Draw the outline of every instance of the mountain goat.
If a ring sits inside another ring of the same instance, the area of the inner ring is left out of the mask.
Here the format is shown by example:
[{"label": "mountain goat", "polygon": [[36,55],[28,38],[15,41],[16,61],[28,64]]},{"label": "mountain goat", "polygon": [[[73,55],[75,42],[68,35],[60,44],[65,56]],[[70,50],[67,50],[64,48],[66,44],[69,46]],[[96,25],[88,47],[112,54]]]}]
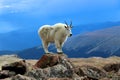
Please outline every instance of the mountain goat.
[{"label": "mountain goat", "polygon": [[50,26],[52,25],[45,25],[41,26],[39,30],[38,29],[38,33],[42,41],[42,43],[45,53],[51,53],[48,51],[48,47],[49,43],[55,43],[56,49],[57,47],[57,52],[60,53],[64,52],[62,51],[62,47],[64,43],[67,39],[68,37],[72,36],[71,27],[72,29],[72,21],[70,25],[70,27],[65,21],[65,24],[61,23],[57,23],[57,24]]}]

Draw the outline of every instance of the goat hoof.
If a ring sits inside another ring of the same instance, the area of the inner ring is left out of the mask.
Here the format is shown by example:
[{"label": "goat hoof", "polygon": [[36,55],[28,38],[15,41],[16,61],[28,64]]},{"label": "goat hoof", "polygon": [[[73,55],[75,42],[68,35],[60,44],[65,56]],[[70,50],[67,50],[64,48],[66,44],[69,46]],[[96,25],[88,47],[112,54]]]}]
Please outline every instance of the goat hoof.
[{"label": "goat hoof", "polygon": [[63,52],[58,52],[58,54],[63,54]]},{"label": "goat hoof", "polygon": [[51,54],[49,53],[44,53],[47,54]]}]

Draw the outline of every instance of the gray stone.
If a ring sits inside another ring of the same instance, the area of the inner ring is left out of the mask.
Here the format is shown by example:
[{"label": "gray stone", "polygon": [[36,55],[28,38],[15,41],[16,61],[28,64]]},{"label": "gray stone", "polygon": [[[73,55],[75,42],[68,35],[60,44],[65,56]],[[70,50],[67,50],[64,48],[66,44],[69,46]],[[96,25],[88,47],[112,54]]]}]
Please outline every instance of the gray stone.
[{"label": "gray stone", "polygon": [[1,71],[0,72],[0,79],[9,78],[7,77],[15,76],[17,74],[15,72],[7,70],[3,70]]},{"label": "gray stone", "polygon": [[86,76],[91,79],[96,80],[98,80],[102,78],[106,77],[106,73],[102,70],[98,68],[91,66],[83,66],[79,68],[82,73],[82,75]]},{"label": "gray stone", "polygon": [[11,80],[35,80],[37,79],[33,79],[35,78],[24,76],[19,74],[11,78]]}]

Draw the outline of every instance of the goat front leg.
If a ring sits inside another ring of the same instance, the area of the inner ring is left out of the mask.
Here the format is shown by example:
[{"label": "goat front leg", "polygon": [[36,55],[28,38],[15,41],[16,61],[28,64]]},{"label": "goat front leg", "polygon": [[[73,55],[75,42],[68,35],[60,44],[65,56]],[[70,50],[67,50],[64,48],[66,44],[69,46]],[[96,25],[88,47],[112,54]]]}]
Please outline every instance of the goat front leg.
[{"label": "goat front leg", "polygon": [[55,40],[55,43],[57,50],[58,53],[63,53],[62,48],[62,46],[58,40]]},{"label": "goat front leg", "polygon": [[45,53],[49,53],[48,48],[49,43],[45,41],[42,41],[43,46]]}]

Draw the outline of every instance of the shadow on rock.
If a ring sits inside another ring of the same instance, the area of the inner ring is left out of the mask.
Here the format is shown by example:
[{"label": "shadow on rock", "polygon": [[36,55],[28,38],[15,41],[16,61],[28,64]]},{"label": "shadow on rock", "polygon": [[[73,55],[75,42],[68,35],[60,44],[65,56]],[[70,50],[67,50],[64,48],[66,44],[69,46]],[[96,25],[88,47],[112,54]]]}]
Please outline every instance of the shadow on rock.
[{"label": "shadow on rock", "polygon": [[9,64],[7,64],[2,66],[2,70],[0,72],[0,79],[3,79],[9,77],[14,76],[18,74],[24,75],[25,73],[29,71],[30,67],[31,67],[33,66],[28,63],[27,64],[25,60],[23,60],[21,61],[16,62]]}]

